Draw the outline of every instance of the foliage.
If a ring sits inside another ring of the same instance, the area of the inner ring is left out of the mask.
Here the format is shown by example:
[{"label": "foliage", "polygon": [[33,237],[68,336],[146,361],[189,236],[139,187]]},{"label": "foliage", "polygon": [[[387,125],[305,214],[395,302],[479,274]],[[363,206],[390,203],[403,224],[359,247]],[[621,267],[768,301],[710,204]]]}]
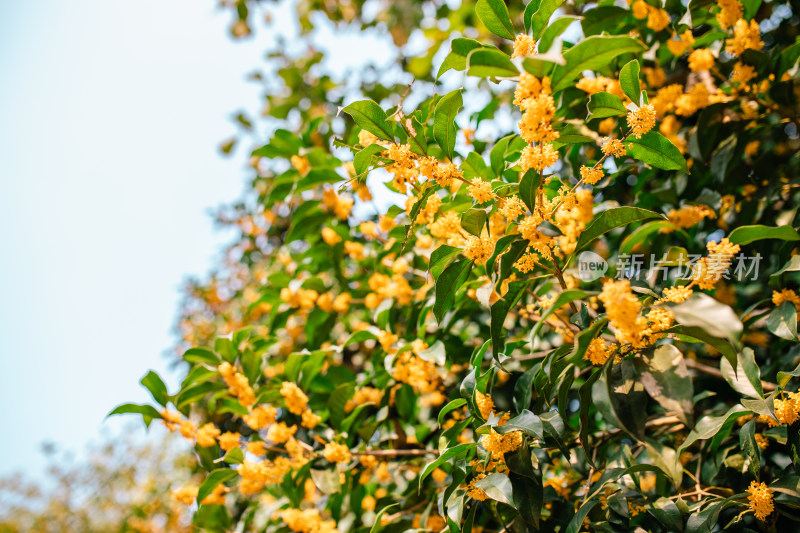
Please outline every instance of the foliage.
[{"label": "foliage", "polygon": [[199,530],[191,522],[192,516],[181,493],[196,468],[196,461],[187,451],[185,444],[172,437],[151,438],[144,443],[139,435],[128,434],[107,440],[87,450],[84,458],[77,459],[50,446],[44,447],[48,457],[46,475],[37,480],[21,475],[10,475],[0,481],[0,532],[7,533],[39,532],[46,533],[100,532],[105,533],[186,533]]},{"label": "foliage", "polygon": [[[302,2],[297,11],[306,39],[318,14],[342,26],[391,28],[399,63],[416,81],[372,69],[340,78],[319,68],[322,52],[294,58],[277,52],[270,57],[278,76],[255,75],[267,83],[264,114],[272,136],[251,152],[252,186],[246,199],[219,217],[241,230],[221,272],[190,287],[180,324],[186,377],[178,390],[168,391],[155,373],[142,379],[158,406],[121,406],[114,411],[140,413],[147,424],[158,419],[193,442],[203,478],[194,523],[210,531],[473,531],[683,531],[796,529],[800,514],[800,411],[797,322],[798,216],[797,24],[793,3],[732,0],[619,4],[533,0],[526,5],[488,0],[458,4],[407,0],[383,4],[378,17],[366,2]],[[246,37],[263,2],[235,2],[233,34]],[[408,55],[403,45],[415,35],[428,43],[427,53]],[[644,256],[643,268],[622,259]]]}]

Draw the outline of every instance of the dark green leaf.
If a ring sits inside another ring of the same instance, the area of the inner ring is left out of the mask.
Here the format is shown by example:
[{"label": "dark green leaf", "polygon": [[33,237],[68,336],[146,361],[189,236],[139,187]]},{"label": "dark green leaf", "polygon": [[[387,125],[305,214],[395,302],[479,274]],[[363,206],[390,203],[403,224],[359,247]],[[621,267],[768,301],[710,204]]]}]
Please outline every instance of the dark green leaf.
[{"label": "dark green leaf", "polygon": [[800,235],[795,229],[790,226],[784,226],[770,227],[762,225],[753,225],[751,226],[740,226],[733,230],[728,237],[729,241],[734,244],[745,245],[758,240],[769,239],[778,239],[786,241],[795,241],[800,240]]},{"label": "dark green leaf", "polygon": [[634,59],[624,65],[620,71],[619,80],[623,93],[628,96],[632,102],[638,105],[641,89],[640,90],[639,76],[640,68],[638,60]]},{"label": "dark green leaf", "polygon": [[535,206],[538,191],[541,184],[542,178],[541,174],[535,169],[529,169],[523,176],[520,182],[519,191],[519,197],[532,212]]},{"label": "dark green leaf", "polygon": [[151,394],[154,400],[162,406],[166,406],[169,399],[168,389],[158,374],[153,371],[149,371],[141,380],[140,382]]},{"label": "dark green leaf", "polygon": [[386,113],[378,104],[371,100],[361,100],[353,103],[341,109],[350,115],[358,126],[382,139],[394,141],[393,126],[387,119]]},{"label": "dark green leaf", "polygon": [[435,301],[433,309],[435,315],[439,323],[443,320],[445,313],[451,309],[455,302],[455,294],[468,277],[474,262],[471,260],[461,259],[457,259],[448,266],[444,270],[435,283]]},{"label": "dark green leaf", "polygon": [[511,61],[508,55],[497,49],[489,48],[479,48],[470,52],[467,60],[468,68],[467,73],[469,76],[482,77],[514,77],[519,75],[519,71]]},{"label": "dark green leaf", "polygon": [[462,105],[461,89],[450,92],[443,96],[437,103],[434,113],[434,123],[433,128],[434,138],[449,159],[453,160],[457,128],[455,121],[456,116]]},{"label": "dark green leaf", "polygon": [[515,36],[513,25],[511,21],[507,7],[503,0],[478,0],[475,9],[479,18],[487,28],[494,34],[507,39],[513,40]]},{"label": "dark green leaf", "polygon": [[573,80],[585,70],[594,70],[606,67],[613,58],[625,53],[632,53],[644,51],[648,48],[638,40],[627,36],[591,36],[581,41],[563,54],[567,64],[556,67],[551,78],[553,93],[571,86]]},{"label": "dark green leaf", "polygon": [[650,131],[638,139],[632,135],[625,142],[630,156],[654,167],[665,170],[687,170],[686,162],[683,155],[677,147],[665,137],[656,131]]},{"label": "dark green leaf", "polygon": [[207,496],[209,496],[218,485],[234,478],[238,475],[237,471],[233,469],[225,468],[212,471],[198,489],[197,500],[198,503],[202,502]]},{"label": "dark green leaf", "polygon": [[624,206],[606,210],[595,216],[589,225],[580,235],[574,253],[580,252],[600,236],[614,229],[634,222],[659,218],[666,218],[662,215],[655,212],[640,208],[628,206]]}]

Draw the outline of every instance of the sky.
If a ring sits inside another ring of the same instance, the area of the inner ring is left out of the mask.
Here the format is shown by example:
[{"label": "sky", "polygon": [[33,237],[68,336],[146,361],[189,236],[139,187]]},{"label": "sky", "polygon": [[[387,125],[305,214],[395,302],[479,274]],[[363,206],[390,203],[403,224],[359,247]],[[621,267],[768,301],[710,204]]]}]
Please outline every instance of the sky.
[{"label": "sky", "polygon": [[[238,199],[244,188],[246,147],[230,158],[221,157],[217,146],[236,131],[230,119],[235,111],[259,109],[259,89],[244,77],[263,62],[264,51],[275,46],[276,30],[288,36],[297,31],[291,0],[284,0],[273,12],[273,26],[244,41],[232,42],[227,33],[231,13],[217,10],[217,0],[32,0],[0,3],[0,369],[0,426],[8,436],[0,445],[0,477],[16,471],[38,477],[46,463],[40,445],[48,441],[80,457],[87,444],[131,427],[135,417],[103,419],[116,404],[152,401],[137,381],[150,369],[157,370],[174,391],[181,377],[169,368],[167,352],[174,344],[173,330],[182,283],[189,275],[202,276],[219,261],[221,248],[231,236],[213,227],[211,209]],[[315,45],[328,51],[325,67],[343,76],[368,60],[386,62],[392,48],[387,33],[343,31],[319,20]]]},{"label": "sky", "polygon": [[0,357],[0,424],[6,437],[0,445],[0,475],[19,470],[36,476],[44,464],[38,443],[56,441],[62,449],[80,451],[104,429],[113,433],[127,424],[121,420],[102,421],[115,404],[150,400],[137,381],[152,367],[177,384],[164,353],[174,344],[171,329],[177,313],[180,285],[187,275],[203,275],[214,263],[228,235],[214,228],[209,209],[237,199],[243,190],[245,156],[222,159],[216,146],[236,130],[228,118],[241,106],[257,109],[259,91],[244,75],[260,63],[266,44],[263,38],[235,44],[226,34],[230,14],[217,11],[215,0],[30,0],[23,2],[0,2]]}]

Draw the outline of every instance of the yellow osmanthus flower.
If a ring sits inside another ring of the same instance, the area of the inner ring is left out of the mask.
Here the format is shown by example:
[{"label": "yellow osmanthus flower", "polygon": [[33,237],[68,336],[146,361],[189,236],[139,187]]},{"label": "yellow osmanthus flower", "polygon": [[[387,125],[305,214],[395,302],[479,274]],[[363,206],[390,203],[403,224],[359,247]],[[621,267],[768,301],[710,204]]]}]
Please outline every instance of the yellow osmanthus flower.
[{"label": "yellow osmanthus flower", "polygon": [[523,441],[522,431],[514,431],[504,434],[497,433],[494,429],[490,429],[490,433],[482,435],[480,439],[481,446],[489,452],[494,460],[504,460],[505,453],[513,452],[521,446]]},{"label": "yellow osmanthus flower", "polygon": [[720,11],[716,16],[717,21],[722,29],[725,30],[733,26],[737,21],[743,17],[743,8],[741,4],[738,0],[717,0]]},{"label": "yellow osmanthus flower", "polygon": [[[735,83],[746,84],[756,77],[756,72],[753,66],[744,64],[740,61],[735,64],[731,74],[731,81]],[[759,141],[753,141],[757,143]]]},{"label": "yellow osmanthus flower", "polygon": [[490,201],[494,196],[490,182],[485,181],[479,178],[475,178],[468,187],[469,195],[475,199],[478,204],[481,204]]},{"label": "yellow osmanthus flower", "polygon": [[722,238],[719,243],[710,242],[706,244],[710,254],[706,257],[700,258],[694,265],[691,276],[693,283],[703,290],[708,290],[713,288],[730,266],[733,256],[740,251],[740,246],[730,243],[728,238]]},{"label": "yellow osmanthus flower", "polygon": [[188,420],[181,420],[178,427],[181,434],[185,438],[191,440],[195,439],[196,431],[196,424]]},{"label": "yellow osmanthus flower", "polygon": [[336,231],[329,227],[323,227],[321,231],[321,235],[324,242],[329,245],[332,246],[342,241],[342,239]]},{"label": "yellow osmanthus flower", "polygon": [[759,483],[752,481],[749,488],[747,489],[748,495],[749,507],[757,519],[764,521],[774,511],[774,500],[772,490],[763,482]]},{"label": "yellow osmanthus flower", "polygon": [[277,411],[274,407],[265,405],[259,405],[252,410],[249,414],[241,416],[244,421],[251,429],[256,430],[264,429],[265,428],[274,422],[277,416]]},{"label": "yellow osmanthus flower", "polygon": [[520,161],[523,173],[532,168],[540,172],[556,163],[559,157],[559,153],[554,149],[552,144],[548,143],[543,143],[538,145],[527,145],[522,151]]},{"label": "yellow osmanthus flower", "polygon": [[463,251],[464,256],[475,261],[479,265],[485,264],[494,251],[495,243],[492,239],[483,239],[479,237],[471,235],[467,239],[465,247]]},{"label": "yellow osmanthus flower", "polygon": [[266,445],[264,441],[249,441],[246,445],[247,452],[257,456],[262,456],[266,454],[267,450]]},{"label": "yellow osmanthus flower", "polygon": [[280,516],[286,524],[289,529],[298,533],[338,533],[335,520],[324,520],[321,516],[319,511],[315,508],[303,510],[289,508],[278,512]]},{"label": "yellow osmanthus flower", "polygon": [[588,167],[584,165],[580,169],[580,175],[583,182],[592,185],[597,183],[604,177],[604,173],[602,167]]},{"label": "yellow osmanthus flower", "polygon": [[626,150],[621,140],[615,138],[609,137],[605,137],[601,148],[602,152],[608,156],[619,157],[624,157],[626,154]]},{"label": "yellow osmanthus flower", "polygon": [[800,311],[800,296],[797,295],[795,291],[788,289],[783,289],[779,291],[773,291],[772,297],[772,301],[775,306],[779,306],[783,303],[788,301],[792,303]]},{"label": "yellow osmanthus flower", "polygon": [[234,448],[238,447],[240,442],[241,436],[239,433],[229,432],[221,434],[218,438],[219,444],[221,449],[226,452]]},{"label": "yellow osmanthus flower", "polygon": [[[633,134],[637,139],[648,132],[654,127],[656,120],[656,111],[653,104],[644,104],[646,105],[636,107],[630,110],[627,115],[627,124],[631,129]],[[606,148],[604,144],[603,148],[604,154]]]},{"label": "yellow osmanthus flower", "polygon": [[163,423],[171,432],[176,430],[182,418],[181,414],[179,412],[171,411],[165,409],[161,411],[162,421]]},{"label": "yellow osmanthus flower", "polygon": [[327,460],[333,463],[338,463],[349,462],[351,459],[351,453],[349,449],[346,445],[334,442],[330,442],[326,444],[322,454]]},{"label": "yellow osmanthus flower", "polygon": [[663,291],[664,297],[657,302],[658,303],[669,301],[675,303],[681,303],[685,301],[693,294],[693,290],[685,286],[676,286],[665,288]]},{"label": "yellow osmanthus flower", "polygon": [[688,63],[691,71],[696,72],[710,70],[714,65],[715,59],[713,53],[707,48],[694,50],[689,56]]},{"label": "yellow osmanthus flower", "polygon": [[614,353],[615,349],[614,345],[608,345],[600,338],[593,338],[589,345],[584,356],[584,359],[588,360],[594,365],[600,366],[605,364],[608,360],[610,356]]},{"label": "yellow osmanthus flower", "polygon": [[282,422],[277,422],[270,425],[267,434],[267,439],[277,444],[285,443],[286,442],[293,437],[297,430],[297,425],[288,426]]},{"label": "yellow osmanthus flower", "polygon": [[677,229],[690,228],[706,218],[712,219],[716,218],[716,213],[709,207],[702,205],[692,205],[688,204],[676,209],[672,209],[667,215],[668,219],[673,225],[661,229],[660,233],[671,233]]},{"label": "yellow osmanthus flower", "polygon": [[534,54],[536,51],[536,40],[525,34],[518,34],[515,39],[513,46],[513,52],[511,57],[514,58]]},{"label": "yellow osmanthus flower", "polygon": [[526,211],[526,206],[522,200],[516,195],[513,195],[502,199],[498,212],[505,218],[509,220],[515,220]]},{"label": "yellow osmanthus flower", "polygon": [[740,56],[745,50],[750,49],[760,51],[763,47],[763,42],[761,39],[759,26],[756,20],[752,20],[748,23],[745,19],[738,19],[734,26],[734,37],[726,40],[726,51],[736,57]]},{"label": "yellow osmanthus flower", "polygon": [[311,167],[309,162],[307,158],[297,155],[291,155],[290,161],[292,165],[300,174],[300,175],[304,175],[308,173]]},{"label": "yellow osmanthus flower", "polygon": [[187,485],[182,487],[173,493],[173,497],[178,501],[186,505],[190,505],[193,504],[197,496],[199,488],[195,485]]},{"label": "yellow osmanthus flower", "polygon": [[292,414],[301,415],[306,409],[308,398],[304,392],[294,383],[284,381],[281,386],[280,392],[286,403],[287,408]]},{"label": "yellow osmanthus flower", "polygon": [[356,389],[352,398],[348,400],[345,406],[345,411],[347,412],[351,411],[357,406],[369,403],[379,405],[384,395],[384,391],[373,387],[361,387],[363,388]]},{"label": "yellow osmanthus flower", "polygon": [[360,130],[358,136],[358,141],[361,146],[366,147],[374,143],[380,143],[379,139],[372,133],[365,130]]},{"label": "yellow osmanthus flower", "polygon": [[671,39],[667,41],[667,47],[672,54],[676,56],[680,56],[694,44],[695,40],[690,29],[686,29],[682,34],[678,35],[674,33]]},{"label": "yellow osmanthus flower", "polygon": [[222,433],[214,424],[209,422],[200,427],[197,431],[196,438],[197,445],[201,447],[210,447],[216,445],[216,438]]},{"label": "yellow osmanthus flower", "polygon": [[424,360],[416,355],[413,351],[406,350],[398,355],[394,362],[394,368],[391,376],[396,380],[411,385],[418,392],[427,393],[434,392],[438,387],[440,383],[440,379],[434,362]]},{"label": "yellow osmanthus flower", "polygon": [[305,410],[302,414],[302,420],[301,424],[303,427],[311,429],[315,427],[319,424],[321,420],[321,416],[315,414],[309,410]]},{"label": "yellow osmanthus flower", "polygon": [[475,486],[475,482],[486,477],[486,474],[480,473],[472,480],[471,480],[467,487],[467,494],[469,497],[478,501],[485,501],[488,497],[484,490],[480,488]]},{"label": "yellow osmanthus flower", "polygon": [[224,362],[217,367],[219,372],[228,386],[231,394],[238,398],[240,404],[246,407],[252,406],[255,402],[255,394],[246,377],[240,373],[228,362]]},{"label": "yellow osmanthus flower", "polygon": [[645,325],[644,320],[639,315],[641,308],[641,304],[631,290],[629,280],[608,280],[603,285],[601,293],[598,297],[606,309],[610,325],[615,328],[615,336],[619,342],[638,345],[640,341],[640,333]]}]

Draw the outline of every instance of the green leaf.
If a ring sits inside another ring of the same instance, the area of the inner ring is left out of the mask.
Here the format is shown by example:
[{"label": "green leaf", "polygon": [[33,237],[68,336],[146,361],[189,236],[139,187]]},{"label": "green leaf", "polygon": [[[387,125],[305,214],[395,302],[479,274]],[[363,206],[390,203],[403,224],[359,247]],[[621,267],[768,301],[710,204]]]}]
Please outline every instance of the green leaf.
[{"label": "green leaf", "polygon": [[770,227],[762,225],[752,225],[750,226],[740,226],[733,230],[728,237],[729,241],[734,244],[745,245],[758,240],[769,239],[778,239],[786,241],[795,241],[800,240],[800,235],[793,227],[786,225],[784,226]]},{"label": "green leaf", "polygon": [[659,220],[645,223],[633,230],[622,242],[620,246],[620,255],[625,255],[630,254],[637,245],[647,241],[650,236],[664,228],[675,227],[673,223],[667,220]]},{"label": "green leaf", "polygon": [[745,458],[745,467],[757,481],[760,479],[760,455],[759,448],[755,439],[755,420],[751,419],[743,425],[739,432],[740,447]]},{"label": "green leaf", "polygon": [[352,382],[347,382],[339,385],[330,395],[327,402],[330,414],[330,424],[335,429],[339,429],[345,417],[345,406],[347,402],[353,395],[355,386]]},{"label": "green leaf", "polygon": [[408,142],[413,153],[427,157],[428,149],[427,139],[425,129],[425,125],[420,122],[415,115],[412,118],[412,124],[415,134],[408,137]]},{"label": "green leaf", "polygon": [[796,377],[800,376],[800,364],[794,370],[789,372],[779,371],[777,374],[777,382],[780,387],[785,387],[787,383],[791,380],[792,377]]},{"label": "green leaf", "polygon": [[479,48],[470,52],[467,59],[468,68],[467,73],[469,76],[482,77],[514,77],[519,75],[518,69],[512,62],[509,56],[500,50],[491,48]]},{"label": "green leaf", "polygon": [[508,290],[505,295],[491,306],[491,326],[490,326],[494,356],[497,361],[504,348],[504,341],[502,335],[503,324],[508,314],[509,310],[514,308],[524,294],[529,284],[527,280],[509,282]]},{"label": "green leaf", "polygon": [[149,371],[141,380],[140,382],[151,394],[154,400],[162,406],[166,406],[169,399],[169,396],[167,388],[163,381],[157,373],[153,371]]},{"label": "green leaf", "polygon": [[722,429],[724,425],[742,416],[748,415],[751,411],[738,404],[730,408],[724,415],[718,416],[706,416],[700,419],[693,430],[689,434],[684,442],[678,450],[679,454],[693,444],[698,440],[706,440],[713,437]]},{"label": "green leaf", "polygon": [[599,237],[615,228],[639,221],[659,218],[664,219],[664,216],[655,212],[640,208],[628,206],[624,206],[606,210],[595,216],[586,229],[581,233],[575,248],[575,254],[581,251]]},{"label": "green leaf", "polygon": [[161,413],[153,407],[149,405],[129,404],[122,404],[113,409],[107,416],[108,417],[120,414],[138,414],[151,419],[158,419],[162,418]]},{"label": "green leaf", "polygon": [[669,309],[679,324],[690,327],[694,326],[702,329],[712,336],[719,338],[734,340],[743,331],[743,326],[739,318],[731,308],[708,295],[703,293],[695,293],[687,300],[678,304],[671,304]]},{"label": "green leaf", "polygon": [[192,363],[204,363],[215,367],[219,365],[221,361],[218,355],[206,348],[188,348],[183,355],[183,359]]},{"label": "green leaf", "polygon": [[676,325],[667,330],[668,333],[673,333],[685,338],[680,339],[686,342],[700,342],[708,344],[721,353],[728,361],[732,365],[736,365],[738,357],[736,349],[731,344],[728,340],[715,337],[699,327],[692,327],[680,325]]},{"label": "green leaf", "polygon": [[664,344],[655,348],[651,354],[643,353],[640,359],[633,359],[638,363],[640,380],[647,393],[668,412],[675,411],[685,424],[689,425],[692,419],[693,403],[693,384],[682,354],[674,345]]},{"label": "green leaf", "polygon": [[643,43],[636,39],[626,36],[590,36],[569,49],[563,54],[567,64],[556,66],[551,78],[553,93],[571,86],[573,80],[585,70],[595,70],[607,67],[611,60],[622,54],[641,52],[648,49]]},{"label": "green leaf", "polygon": [[468,232],[473,235],[480,237],[483,228],[487,221],[488,216],[485,210],[473,208],[468,208],[461,216],[461,226]]},{"label": "green leaf", "polygon": [[370,530],[370,533],[375,533],[381,529],[381,519],[383,515],[385,515],[387,511],[394,507],[399,505],[399,503],[393,503],[384,507],[379,511],[375,517],[374,522]]},{"label": "green leaf", "polygon": [[354,157],[353,163],[356,175],[360,181],[366,179],[365,173],[366,173],[372,161],[374,155],[375,155],[387,149],[386,148],[378,144],[373,143],[356,153]]},{"label": "green leaf", "polygon": [[238,475],[237,471],[233,469],[225,468],[212,471],[206,479],[200,486],[198,490],[197,499],[198,504],[211,494],[218,485],[234,478]]},{"label": "green leaf", "polygon": [[[539,40],[543,31],[544,31],[550,18],[557,8],[562,4],[564,0],[539,0],[536,12],[528,13],[532,6],[538,2],[531,1],[526,7],[524,18],[526,29],[532,36],[535,39]],[[540,53],[547,51],[540,49]]]},{"label": "green leaf", "polygon": [[431,255],[429,263],[429,271],[433,275],[434,281],[438,279],[442,272],[462,250],[458,248],[447,245],[440,245]]},{"label": "green leaf", "polygon": [[455,38],[451,44],[451,50],[442,63],[437,74],[437,78],[449,70],[464,71],[467,67],[467,58],[470,52],[475,49],[484,47],[491,48],[491,47],[473,39],[463,38]]},{"label": "green leaf", "polygon": [[670,531],[682,531],[683,527],[683,521],[681,513],[676,504],[668,498],[662,497],[654,502],[646,506],[648,512],[666,528]]},{"label": "green leaf", "polygon": [[419,486],[421,487],[425,478],[437,468],[446,462],[455,457],[471,450],[477,447],[478,443],[462,443],[464,444],[459,444],[446,450],[435,459],[426,465],[419,477]]},{"label": "green leaf", "polygon": [[512,40],[515,38],[514,29],[504,0],[478,0],[475,9],[479,18],[488,29],[497,36]]},{"label": "green leaf", "polygon": [[[223,461],[230,464],[240,464],[244,462],[244,457],[242,449],[238,447],[234,447],[236,448],[232,448],[220,459],[217,461]],[[245,410],[245,414],[248,412]]]},{"label": "green leaf", "polygon": [[341,110],[350,115],[358,126],[382,139],[394,141],[393,126],[387,119],[386,113],[378,104],[371,100],[360,100],[352,103]]},{"label": "green leaf", "polygon": [[535,339],[548,318],[563,306],[568,304],[573,301],[584,298],[592,294],[597,294],[587,292],[580,289],[568,289],[559,293],[555,298],[552,304],[543,312],[541,317],[534,327],[531,334],[531,338]]},{"label": "green leaf", "polygon": [[724,378],[736,391],[745,396],[758,399],[763,398],[763,390],[760,377],[760,370],[755,361],[754,352],[749,348],[744,348],[737,359],[737,365],[735,369],[727,359],[720,360],[720,369]]},{"label": "green leaf", "polygon": [[542,181],[542,175],[535,169],[529,169],[523,176],[520,182],[519,189],[519,197],[532,212],[534,209],[538,191]]},{"label": "green leaf", "polygon": [[439,323],[441,323],[446,312],[452,308],[455,302],[455,294],[468,277],[473,265],[474,261],[463,259],[457,259],[448,266],[444,270],[435,283],[435,300],[433,311]]},{"label": "green leaf", "polygon": [[587,515],[599,502],[595,499],[590,499],[581,505],[570,521],[564,533],[578,533],[582,528]]},{"label": "green leaf", "polygon": [[769,331],[777,336],[787,340],[797,340],[797,312],[793,303],[784,301],[781,305],[770,312],[766,319],[766,325]]},{"label": "green leaf", "polygon": [[620,71],[619,80],[623,93],[628,96],[632,102],[638,105],[639,103],[641,88],[640,90],[639,76],[640,68],[638,60],[634,59],[624,65]]},{"label": "green leaf", "polygon": [[587,106],[589,114],[589,119],[597,119],[616,116],[622,116],[626,115],[627,111],[621,100],[618,96],[605,92],[599,92],[591,95]]},{"label": "green leaf", "polygon": [[687,171],[686,162],[683,155],[677,147],[665,137],[656,131],[650,131],[638,139],[632,135],[625,142],[630,156],[654,167],[665,170],[680,170]]},{"label": "green leaf", "polygon": [[475,486],[483,490],[489,498],[509,505],[513,505],[513,491],[511,482],[509,478],[506,474],[496,472],[476,481]]},{"label": "green leaf", "polygon": [[512,418],[502,425],[494,428],[497,433],[504,434],[513,431],[521,431],[527,435],[534,437],[540,440],[544,440],[545,436],[543,423],[540,417],[536,415],[527,409],[523,409],[520,414]]},{"label": "green leaf", "polygon": [[467,404],[467,400],[463,398],[457,398],[459,399],[452,400],[441,409],[437,417],[440,428],[444,423],[446,415],[454,410],[459,408]]},{"label": "green leaf", "polygon": [[548,26],[543,30],[537,46],[539,54],[542,54],[548,51],[555,39],[563,33],[574,21],[580,20],[584,17],[570,15],[557,18]]},{"label": "green leaf", "polygon": [[433,130],[434,138],[448,158],[452,160],[454,156],[454,150],[456,138],[457,128],[455,121],[456,116],[463,103],[460,88],[445,95],[437,102],[434,113],[434,119]]}]

